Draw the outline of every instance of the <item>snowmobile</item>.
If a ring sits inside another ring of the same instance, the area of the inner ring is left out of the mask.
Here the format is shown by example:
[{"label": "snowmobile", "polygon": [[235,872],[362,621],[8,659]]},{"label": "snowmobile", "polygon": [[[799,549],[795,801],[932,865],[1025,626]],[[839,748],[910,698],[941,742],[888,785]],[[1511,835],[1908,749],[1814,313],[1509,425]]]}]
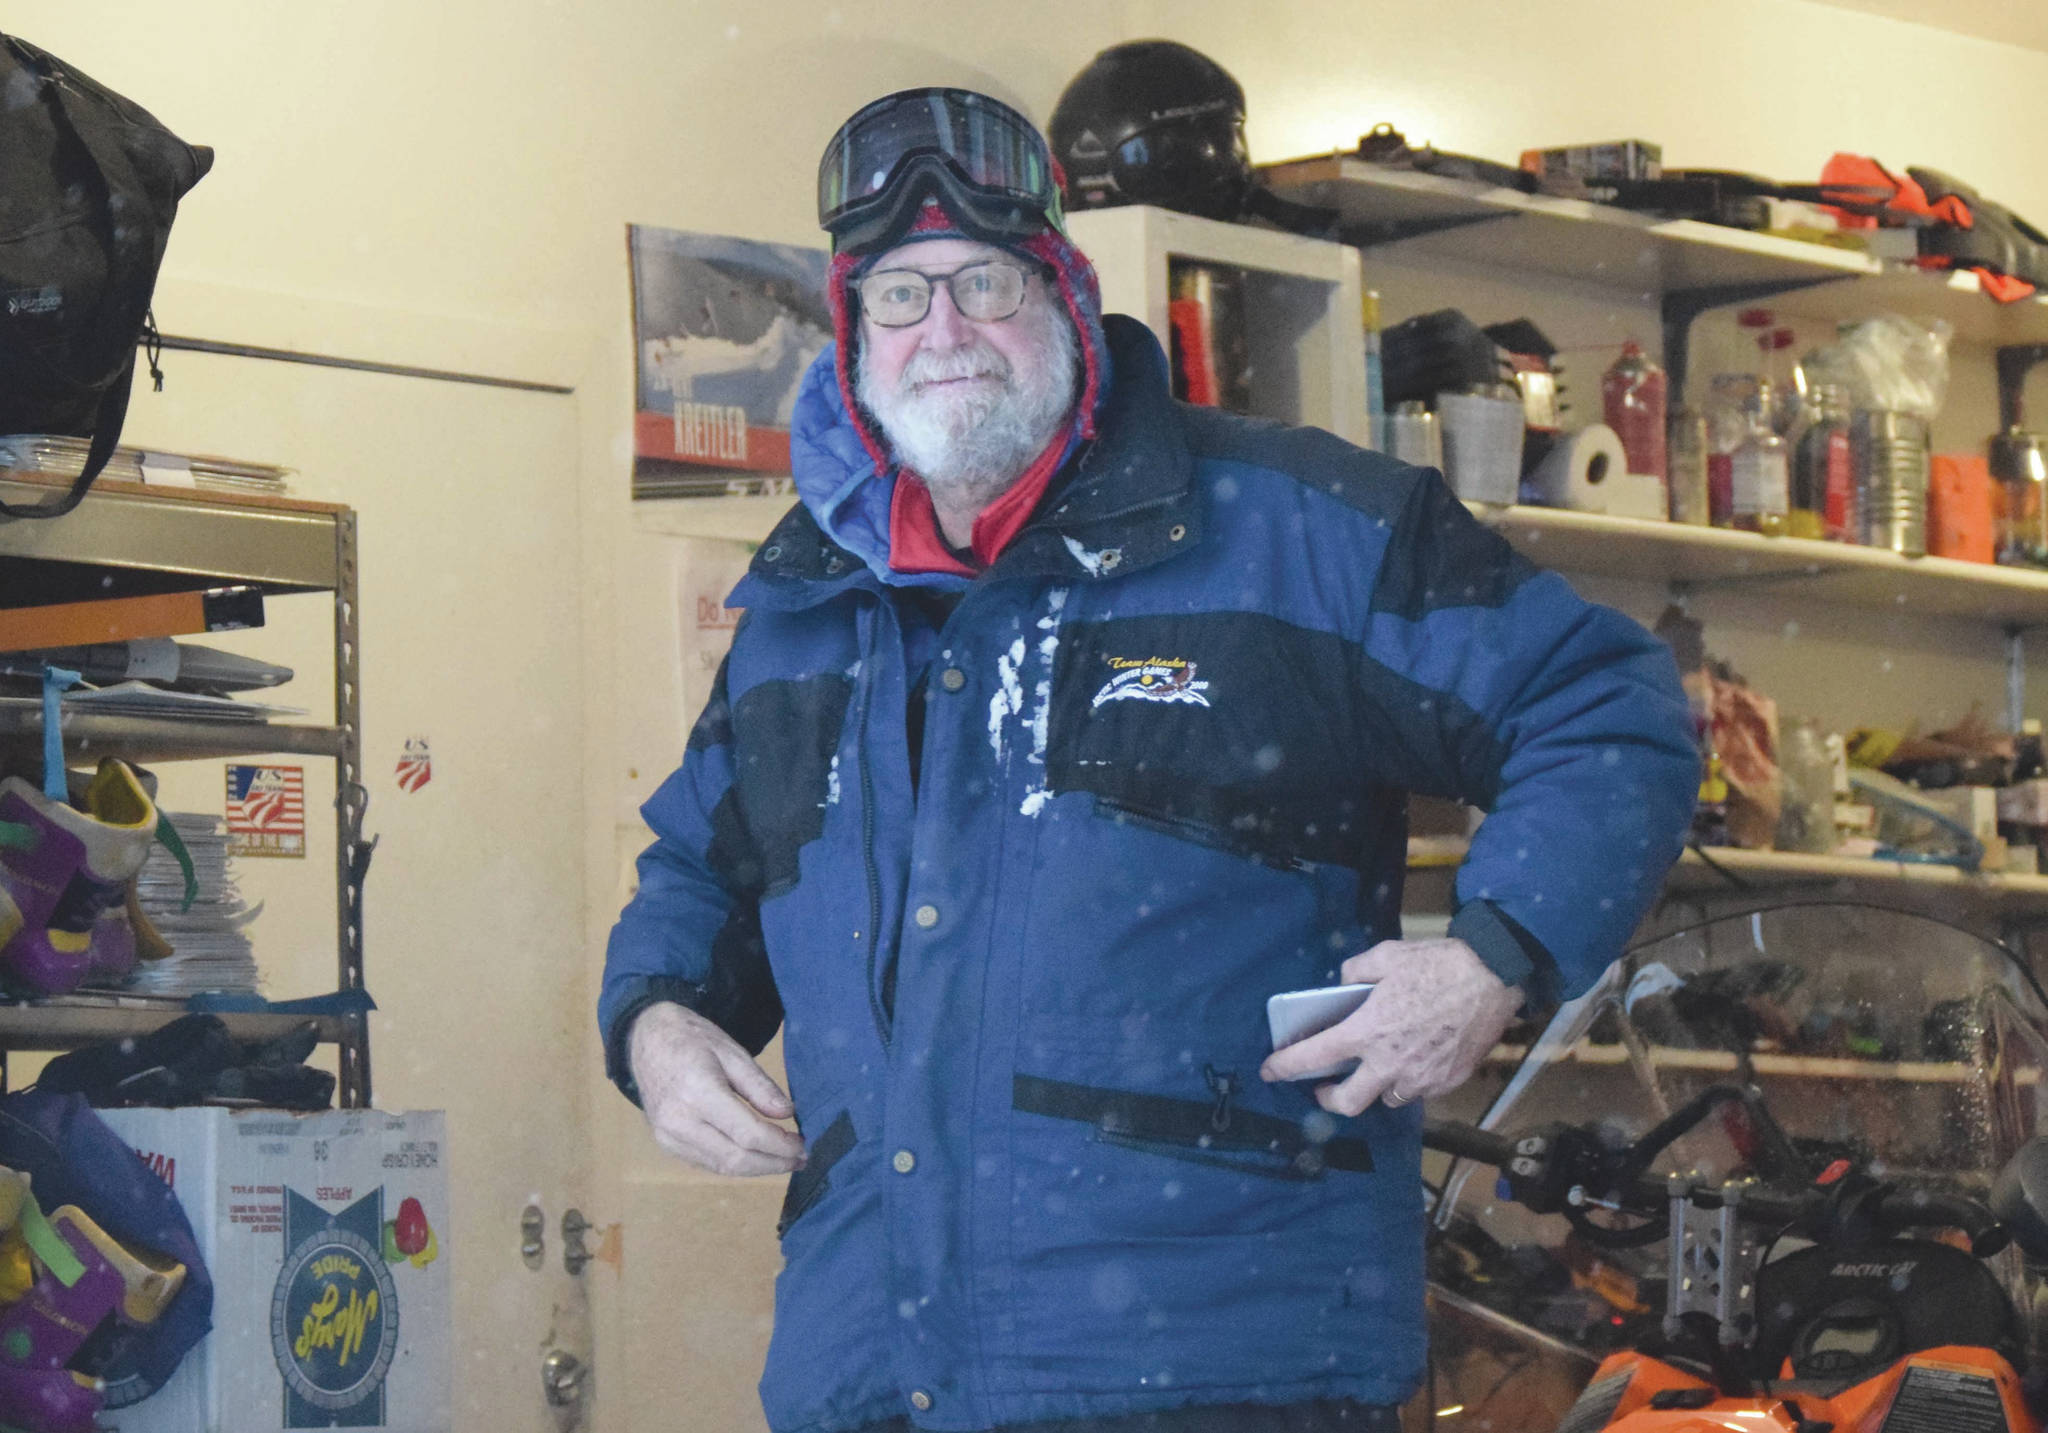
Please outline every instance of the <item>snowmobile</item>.
[{"label": "snowmobile", "polygon": [[[1931,918],[1869,907],[1817,903],[1742,914],[1677,932],[1632,951],[1593,992],[1559,1011],[1476,1120],[1431,1119],[1423,1142],[1452,1159],[1433,1210],[1432,1327],[1440,1342],[1456,1311],[1521,1338],[1521,1353],[1481,1361],[1441,1357],[1432,1404],[1435,1428],[1568,1433],[2043,1433],[2048,1374],[2048,1131],[2035,1131],[2048,1083],[2048,1001],[2026,962],[2007,949]],[[1572,1361],[1577,1396],[1560,1410],[1561,1357]],[[1498,1170],[1497,1186],[1472,1178],[1478,1164]],[[1547,1366],[1549,1399],[1527,1390]]]}]

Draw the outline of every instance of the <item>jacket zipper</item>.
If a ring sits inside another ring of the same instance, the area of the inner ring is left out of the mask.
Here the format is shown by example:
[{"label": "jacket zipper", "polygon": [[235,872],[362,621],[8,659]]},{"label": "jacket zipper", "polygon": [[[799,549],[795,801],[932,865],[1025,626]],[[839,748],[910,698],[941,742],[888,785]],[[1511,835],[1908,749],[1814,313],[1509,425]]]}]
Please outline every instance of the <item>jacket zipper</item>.
[{"label": "jacket zipper", "polygon": [[862,798],[863,855],[869,902],[866,983],[871,1010],[879,1037],[886,1050],[891,1040],[891,1023],[880,997],[877,967],[881,913],[881,891],[874,846],[875,836],[874,791],[869,751],[868,728],[874,683],[871,648],[863,658],[863,690],[856,737]]}]

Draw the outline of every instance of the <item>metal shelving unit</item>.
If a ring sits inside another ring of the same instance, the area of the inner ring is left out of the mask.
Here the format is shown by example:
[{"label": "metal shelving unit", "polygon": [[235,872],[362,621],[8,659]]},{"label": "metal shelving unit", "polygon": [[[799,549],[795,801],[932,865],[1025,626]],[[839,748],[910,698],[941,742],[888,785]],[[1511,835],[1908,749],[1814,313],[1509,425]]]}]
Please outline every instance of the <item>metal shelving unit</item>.
[{"label": "metal shelving unit", "polygon": [[[158,592],[247,584],[274,595],[323,592],[333,594],[334,717],[332,726],[144,719],[71,711],[62,716],[66,753],[80,758],[112,753],[145,762],[280,753],[328,757],[336,761],[337,943],[339,992],[363,990],[362,888],[370,852],[360,833],[367,796],[361,777],[356,516],[347,506],[101,481],[74,512],[56,520],[0,519],[0,561],[31,580],[39,563],[54,575],[96,574],[109,592],[141,587]],[[183,1012],[169,1002],[73,997],[0,1006],[0,1050],[64,1050],[100,1040],[144,1033]],[[342,1107],[365,1108],[372,1098],[366,1016],[350,1015],[319,1018],[322,1039],[339,1047],[339,1098]],[[0,742],[39,740],[43,724],[38,702],[0,701]],[[306,1016],[237,1013],[222,1017],[238,1038],[263,1039],[304,1023]],[[42,475],[0,470],[0,498],[23,503],[43,502],[59,483]]]}]

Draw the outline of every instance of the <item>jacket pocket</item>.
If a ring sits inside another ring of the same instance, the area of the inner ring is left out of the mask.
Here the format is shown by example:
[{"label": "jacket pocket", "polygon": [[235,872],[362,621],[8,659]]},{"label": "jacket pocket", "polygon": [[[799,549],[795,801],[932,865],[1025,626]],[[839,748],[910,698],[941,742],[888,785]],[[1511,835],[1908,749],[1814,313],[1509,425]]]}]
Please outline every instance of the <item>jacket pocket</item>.
[{"label": "jacket pocket", "polygon": [[791,1175],[776,1228],[779,1239],[828,1191],[830,1170],[856,1145],[857,1138],[848,1112],[843,1111],[809,1147],[805,1166]]},{"label": "jacket pocket", "polygon": [[1319,1138],[1306,1127],[1276,1116],[1234,1107],[1226,1091],[1209,1103],[1102,1088],[1019,1074],[1013,1079],[1013,1107],[1018,1111],[1091,1124],[1100,1142],[1297,1183],[1322,1178],[1327,1169],[1370,1174],[1374,1165],[1367,1142],[1357,1137]]},{"label": "jacket pocket", "polygon": [[1224,852],[1276,870],[1307,874],[1315,869],[1308,861],[1273,850],[1262,849],[1252,841],[1236,837],[1229,831],[1192,818],[1158,814],[1100,794],[1094,797],[1096,812],[1107,820],[1136,827]]}]

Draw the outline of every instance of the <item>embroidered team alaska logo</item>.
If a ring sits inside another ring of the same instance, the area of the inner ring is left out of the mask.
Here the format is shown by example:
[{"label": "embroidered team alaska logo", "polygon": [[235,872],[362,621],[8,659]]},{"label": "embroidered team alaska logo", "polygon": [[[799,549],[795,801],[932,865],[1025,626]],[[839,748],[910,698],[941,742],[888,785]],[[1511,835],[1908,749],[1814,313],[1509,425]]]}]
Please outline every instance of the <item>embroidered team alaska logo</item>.
[{"label": "embroidered team alaska logo", "polygon": [[1209,708],[1210,702],[1204,694],[1210,682],[1195,680],[1196,665],[1185,659],[1153,656],[1145,659],[1110,657],[1104,658],[1116,674],[1094,695],[1091,710],[1111,701],[1128,700],[1191,704]]}]

